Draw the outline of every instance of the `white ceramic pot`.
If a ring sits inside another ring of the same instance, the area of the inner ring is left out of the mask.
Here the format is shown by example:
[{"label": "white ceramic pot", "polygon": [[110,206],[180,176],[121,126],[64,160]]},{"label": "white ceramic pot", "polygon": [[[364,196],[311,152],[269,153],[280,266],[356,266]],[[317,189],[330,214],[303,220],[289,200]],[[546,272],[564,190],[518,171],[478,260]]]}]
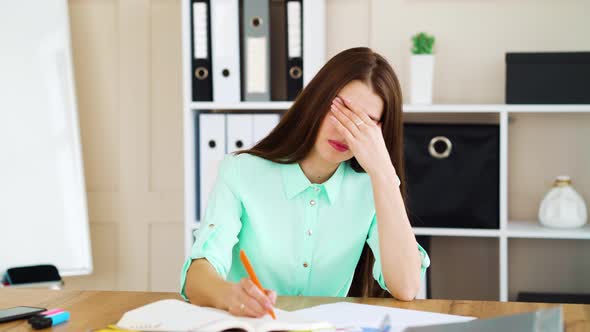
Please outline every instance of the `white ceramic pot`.
[{"label": "white ceramic pot", "polygon": [[587,221],[587,210],[586,205],[583,199],[574,189],[571,185],[571,180],[569,176],[558,176],[555,181],[553,187],[545,196],[541,203],[539,210],[539,219],[541,224],[548,227],[559,228],[574,228],[583,226]]},{"label": "white ceramic pot", "polygon": [[431,104],[432,102],[433,79],[434,69],[434,55],[412,55],[410,61],[410,104]]}]

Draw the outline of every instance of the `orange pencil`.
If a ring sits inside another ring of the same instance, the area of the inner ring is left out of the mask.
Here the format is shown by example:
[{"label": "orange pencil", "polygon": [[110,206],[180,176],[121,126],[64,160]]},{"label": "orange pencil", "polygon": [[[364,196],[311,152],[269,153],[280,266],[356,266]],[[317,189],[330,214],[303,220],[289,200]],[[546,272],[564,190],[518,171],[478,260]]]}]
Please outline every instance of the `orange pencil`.
[{"label": "orange pencil", "polygon": [[[244,250],[240,250],[240,257],[241,261],[245,268],[250,278],[259,289],[265,294],[266,294],[254,271],[254,270]],[[274,320],[275,318],[276,320],[275,312],[271,309],[269,309],[268,312]]]}]

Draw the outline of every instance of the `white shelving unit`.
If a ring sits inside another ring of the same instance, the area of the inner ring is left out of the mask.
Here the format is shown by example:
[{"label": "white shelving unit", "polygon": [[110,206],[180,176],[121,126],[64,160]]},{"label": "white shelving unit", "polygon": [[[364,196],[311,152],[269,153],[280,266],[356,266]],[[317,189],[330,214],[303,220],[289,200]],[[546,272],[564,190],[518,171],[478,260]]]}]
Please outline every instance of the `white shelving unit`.
[{"label": "white shelving unit", "polygon": [[500,301],[507,301],[509,285],[508,274],[508,261],[509,255],[508,240],[517,238],[524,239],[567,239],[590,240],[590,224],[580,229],[561,230],[543,227],[536,221],[524,221],[508,220],[508,185],[507,181],[508,173],[508,150],[509,146],[508,127],[508,119],[511,114],[532,113],[590,113],[590,105],[517,105],[495,104],[435,104],[431,105],[403,105],[404,113],[444,114],[466,113],[473,114],[498,114],[500,130],[500,228],[496,230],[482,229],[459,229],[414,227],[415,235],[434,236],[462,237],[497,238],[499,243],[499,261]]},{"label": "white shelving unit", "polygon": [[[577,230],[562,230],[545,228],[535,221],[516,221],[508,220],[508,149],[509,145],[508,128],[509,115],[523,113],[590,113],[590,105],[516,105],[494,104],[435,104],[431,105],[403,105],[404,113],[429,114],[497,114],[500,133],[500,228],[491,230],[487,229],[459,229],[414,227],[415,235],[454,237],[497,238],[499,245],[499,300],[508,301],[508,259],[509,253],[508,240],[515,238],[540,239],[575,239],[590,240],[590,225]],[[195,133],[199,131],[195,126],[194,117],[201,111],[227,112],[280,111],[287,110],[293,102],[247,102],[231,103],[209,102],[192,102],[191,97],[189,13],[189,2],[184,0],[182,5],[183,31],[183,46],[184,138],[185,230],[185,252],[188,257],[193,243],[193,231],[198,228],[199,222],[196,217],[196,195],[195,176],[197,168],[195,164]],[[304,85],[308,83],[325,61],[325,0],[303,0],[304,42]]]}]

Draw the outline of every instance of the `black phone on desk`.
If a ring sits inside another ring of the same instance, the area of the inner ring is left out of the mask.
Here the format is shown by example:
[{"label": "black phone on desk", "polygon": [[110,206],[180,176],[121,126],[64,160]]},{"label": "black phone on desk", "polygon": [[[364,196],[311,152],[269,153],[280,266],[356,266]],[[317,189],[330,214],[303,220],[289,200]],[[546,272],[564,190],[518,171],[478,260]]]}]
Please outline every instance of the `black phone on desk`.
[{"label": "black phone on desk", "polygon": [[0,309],[0,323],[21,319],[25,319],[47,310],[44,308],[33,307],[23,306],[14,307],[10,308]]}]

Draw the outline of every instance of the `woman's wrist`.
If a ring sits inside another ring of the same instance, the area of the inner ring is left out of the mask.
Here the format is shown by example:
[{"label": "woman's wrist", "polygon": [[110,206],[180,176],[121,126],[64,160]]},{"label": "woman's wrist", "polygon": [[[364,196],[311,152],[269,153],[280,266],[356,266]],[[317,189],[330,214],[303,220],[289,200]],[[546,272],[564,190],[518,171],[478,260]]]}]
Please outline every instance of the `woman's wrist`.
[{"label": "woman's wrist", "polygon": [[227,311],[229,310],[229,300],[231,299],[231,295],[233,291],[234,284],[225,280],[221,280],[218,290],[215,295],[213,301],[213,305],[215,308]]},{"label": "woman's wrist", "polygon": [[369,176],[371,177],[372,181],[385,182],[394,181],[397,186],[398,184],[398,179],[397,174],[394,167],[390,162],[389,165],[386,165],[375,170],[368,172]]}]

